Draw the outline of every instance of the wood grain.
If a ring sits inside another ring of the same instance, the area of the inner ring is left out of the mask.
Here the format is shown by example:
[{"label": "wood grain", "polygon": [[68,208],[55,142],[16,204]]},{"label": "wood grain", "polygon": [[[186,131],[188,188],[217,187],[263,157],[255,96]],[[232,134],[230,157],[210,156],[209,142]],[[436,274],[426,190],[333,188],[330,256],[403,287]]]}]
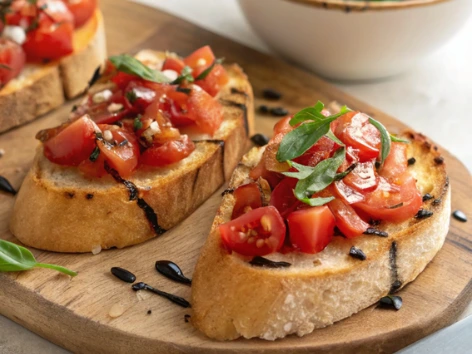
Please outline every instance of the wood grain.
[{"label": "wood grain", "polygon": [[[40,262],[57,263],[79,271],[79,276],[72,278],[43,269],[20,273],[0,273],[0,313],[55,343],[76,353],[195,353],[238,352],[257,353],[269,352],[284,353],[319,352],[393,352],[454,321],[472,298],[472,223],[453,221],[444,247],[418,279],[400,292],[405,304],[399,312],[382,310],[373,306],[347,319],[302,338],[291,337],[275,342],[256,340],[238,340],[231,342],[212,342],[183,321],[187,310],[176,306],[164,299],[147,293],[139,294],[133,292],[128,284],[119,281],[110,274],[110,267],[120,266],[131,270],[139,279],[161,289],[189,299],[190,288],[172,282],[155,273],[154,262],[159,259],[170,259],[179,264],[187,275],[191,276],[200,248],[203,244],[220,201],[220,190],[184,222],[157,239],[127,249],[106,251],[94,256],[90,254],[72,255],[32,250]],[[281,105],[293,112],[318,100],[326,102],[336,100],[363,111],[382,121],[393,133],[402,130],[405,125],[376,109],[349,96],[317,77],[281,61],[242,46],[164,13],[124,1],[102,0],[101,5],[105,16],[109,53],[132,52],[142,48],[168,49],[185,55],[201,45],[210,44],[218,56],[224,56],[228,62],[238,62],[248,74],[256,95],[256,104]],[[8,178],[18,188],[31,163],[36,143],[34,136],[39,129],[57,124],[65,119],[74,102],[70,103],[28,125],[0,136],[0,147],[7,151],[0,161],[0,174]],[[453,209],[472,210],[471,176],[459,161],[443,150],[451,180]],[[16,241],[7,228],[14,199],[10,195],[0,194],[0,238]],[[274,103],[260,99],[262,88],[274,87],[284,94],[282,101]],[[256,129],[269,135],[275,118],[257,116]],[[120,317],[110,318],[109,311],[117,304],[125,311]]]}]

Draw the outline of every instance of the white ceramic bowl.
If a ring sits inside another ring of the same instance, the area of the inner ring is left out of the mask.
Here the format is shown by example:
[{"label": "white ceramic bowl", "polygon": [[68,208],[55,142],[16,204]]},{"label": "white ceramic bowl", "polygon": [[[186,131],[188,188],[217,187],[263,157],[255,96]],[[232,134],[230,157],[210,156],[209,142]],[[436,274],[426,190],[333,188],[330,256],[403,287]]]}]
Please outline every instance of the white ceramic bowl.
[{"label": "white ceramic bowl", "polygon": [[472,12],[472,0],[412,0],[379,2],[335,0],[239,0],[240,6],[249,22],[258,35],[276,52],[287,59],[326,77],[344,80],[362,80],[386,77],[400,73],[411,67],[424,57],[440,47],[458,31]]}]

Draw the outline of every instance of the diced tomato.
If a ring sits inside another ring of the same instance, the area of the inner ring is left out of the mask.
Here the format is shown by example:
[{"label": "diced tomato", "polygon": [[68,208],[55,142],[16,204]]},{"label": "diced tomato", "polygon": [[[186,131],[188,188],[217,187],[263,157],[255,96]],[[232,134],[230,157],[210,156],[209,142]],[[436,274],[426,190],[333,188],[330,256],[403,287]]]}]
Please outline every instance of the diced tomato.
[{"label": "diced tomato", "polygon": [[208,45],[198,49],[184,59],[184,63],[194,69],[201,67],[207,68],[212,64],[215,59],[215,57],[210,47]]},{"label": "diced tomato", "polygon": [[338,138],[346,144],[353,147],[354,149],[358,149],[358,156],[361,162],[363,162],[378,157],[380,146],[380,133],[373,125],[369,123],[369,117],[363,113],[357,112],[348,112],[339,118],[338,124],[334,133]]},{"label": "diced tomato", "polygon": [[313,254],[322,251],[329,243],[333,237],[335,222],[335,218],[327,206],[320,206],[294,211],[287,216],[287,220],[290,234],[290,240],[293,246],[301,252]]},{"label": "diced tomato", "polygon": [[373,160],[365,162],[361,162],[357,164],[353,171],[351,171],[348,175],[344,177],[342,181],[347,185],[361,192],[368,192],[373,190],[377,187],[378,181],[378,177],[375,171],[375,165]]},{"label": "diced tomato", "polygon": [[73,14],[74,20],[74,24],[75,28],[79,28],[89,20],[92,16],[94,12],[97,7],[97,0],[63,0],[69,10]]},{"label": "diced tomato", "polygon": [[7,84],[11,80],[19,75],[23,68],[25,64],[26,58],[25,54],[21,46],[14,42],[10,40],[4,38],[0,38],[0,88]]},{"label": "diced tomato", "polygon": [[249,176],[251,179],[256,180],[260,177],[261,177],[268,181],[268,182],[271,187],[271,188],[275,188],[278,184],[284,177],[282,174],[267,170],[265,166],[265,160],[261,159],[257,165],[250,171]]},{"label": "diced tomato", "polygon": [[[180,132],[175,128],[165,114],[163,114],[159,101],[154,101],[146,108],[144,113],[140,119],[142,127],[136,131],[136,134],[140,140],[148,146],[158,146],[166,143],[170,141],[177,140],[181,138]],[[158,127],[155,132],[150,132],[148,129],[153,122],[157,122]]]},{"label": "diced tomato", "polygon": [[189,139],[187,135],[182,135],[179,140],[172,140],[167,142],[162,145],[157,146],[153,146],[147,149],[143,152],[141,156],[140,163],[147,165],[156,166],[164,166],[172,164],[177,162],[190,155],[195,149],[195,144]]},{"label": "diced tomato", "polygon": [[7,18],[7,23],[15,25],[27,24],[30,28],[26,36],[26,41],[22,44],[28,60],[35,61],[56,60],[73,52],[73,44],[72,40],[74,27],[72,14],[61,0],[41,0],[36,3],[27,2],[22,8],[17,11],[15,6]]},{"label": "diced tomato", "polygon": [[339,145],[327,137],[323,136],[309,149],[302,155],[294,159],[294,161],[303,165],[308,166],[315,166],[321,161],[331,157],[334,151],[336,151],[339,147]]},{"label": "diced tomato", "polygon": [[293,117],[291,115],[280,120],[275,124],[273,129],[274,133],[274,137],[278,135],[279,134],[284,134],[284,135],[294,129],[289,123],[290,121]]},{"label": "diced tomato", "polygon": [[129,177],[136,167],[137,167],[140,153],[139,149],[139,145],[134,134],[123,129],[112,126],[105,127],[100,124],[103,134],[108,129],[112,134],[114,142],[111,143],[104,140],[98,140],[97,145],[100,150],[100,154],[103,154],[105,159],[113,169],[117,171],[121,177],[125,178]]},{"label": "diced tomato", "polygon": [[101,100],[95,103],[96,99],[95,98],[99,93],[94,94],[93,96],[89,97],[88,107],[87,112],[94,121],[98,124],[110,124],[115,122],[121,119],[127,115],[131,110],[128,102],[124,96],[122,90],[115,90],[112,95],[108,100],[102,101]]},{"label": "diced tomato", "polygon": [[381,176],[377,189],[365,195],[365,201],[354,204],[354,207],[364,211],[375,219],[397,222],[402,222],[414,216],[422,206],[422,199],[421,195],[416,187],[416,182],[414,178],[405,172],[398,180],[402,182],[398,185],[392,185]]},{"label": "diced tomato", "polygon": [[[111,79],[111,81],[115,83],[117,87],[123,90],[124,89],[128,86],[131,81],[136,81],[140,79],[136,76],[131,74],[125,73],[120,71],[115,74]],[[106,65],[111,65],[113,68],[113,64],[108,64]]]},{"label": "diced tomato", "polygon": [[298,180],[293,178],[285,177],[273,190],[271,195],[270,204],[271,205],[277,208],[282,217],[286,218],[285,217],[293,211],[299,206],[301,202],[296,198],[293,191],[298,181]]},{"label": "diced tomato", "polygon": [[235,199],[235,203],[234,205],[231,219],[234,219],[254,209],[262,207],[262,194],[260,188],[257,183],[254,182],[246,184],[240,186],[234,191],[233,195]]},{"label": "diced tomato", "polygon": [[88,159],[95,147],[95,136],[96,126],[91,119],[85,116],[78,119],[62,130],[56,135],[44,142],[44,154],[51,162],[63,165],[72,166],[78,166],[83,160]]},{"label": "diced tomato", "polygon": [[185,63],[181,59],[174,57],[167,57],[163,64],[162,71],[167,70],[172,70],[180,74],[182,70],[185,66]]},{"label": "diced tomato", "polygon": [[284,242],[286,230],[285,223],[275,207],[271,206],[267,206],[251,210],[237,218],[219,226],[219,229],[223,244],[228,250],[233,251],[246,256],[263,256],[278,251],[282,246]]},{"label": "diced tomato", "polygon": [[223,109],[220,103],[204,91],[200,89],[196,89],[194,85],[187,101],[187,117],[194,120],[199,130],[213,136],[220,126],[223,120]]},{"label": "diced tomato", "polygon": [[328,206],[334,216],[336,221],[336,225],[343,234],[348,238],[352,238],[360,235],[368,229],[369,224],[362,220],[351,206],[345,203],[340,199],[337,198],[328,203]]},{"label": "diced tomato", "polygon": [[[211,70],[209,74],[202,80],[195,81],[195,84],[201,87],[201,88],[212,96],[216,96],[223,86],[227,84],[229,80],[229,77],[222,65],[216,64]],[[196,79],[205,69],[207,68],[201,67],[194,70],[193,74]]]},{"label": "diced tomato", "polygon": [[78,166],[79,171],[86,177],[91,178],[100,178],[104,176],[109,175],[104,166],[106,161],[104,155],[100,153],[98,157],[95,161],[92,161],[88,158],[82,161]]},{"label": "diced tomato", "polygon": [[336,195],[343,199],[344,203],[351,204],[356,203],[364,200],[365,199],[364,195],[357,191],[351,187],[345,184],[343,180],[339,180],[341,181],[335,181],[333,185]]},{"label": "diced tomato", "polygon": [[142,114],[149,105],[156,99],[157,93],[153,90],[145,86],[142,86],[138,83],[140,82],[132,81],[126,87],[124,96],[126,100],[127,105],[133,113]]},{"label": "diced tomato", "polygon": [[407,145],[404,143],[392,142],[390,152],[388,156],[381,167],[379,171],[379,175],[389,180],[390,182],[395,183],[395,179],[403,174],[407,169],[407,152],[406,154]]}]

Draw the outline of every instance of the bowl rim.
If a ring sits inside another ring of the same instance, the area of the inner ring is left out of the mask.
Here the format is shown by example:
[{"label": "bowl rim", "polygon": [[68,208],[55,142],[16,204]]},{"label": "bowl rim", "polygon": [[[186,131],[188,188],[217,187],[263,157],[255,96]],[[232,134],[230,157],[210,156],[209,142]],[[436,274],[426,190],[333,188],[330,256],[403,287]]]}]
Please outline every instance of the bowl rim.
[{"label": "bowl rim", "polygon": [[282,1],[293,2],[315,7],[319,7],[327,9],[333,9],[342,10],[346,12],[357,11],[366,11],[393,10],[397,10],[415,7],[434,5],[440,3],[448,2],[453,0],[419,0],[387,1],[378,2],[374,1],[336,0],[284,0]]}]

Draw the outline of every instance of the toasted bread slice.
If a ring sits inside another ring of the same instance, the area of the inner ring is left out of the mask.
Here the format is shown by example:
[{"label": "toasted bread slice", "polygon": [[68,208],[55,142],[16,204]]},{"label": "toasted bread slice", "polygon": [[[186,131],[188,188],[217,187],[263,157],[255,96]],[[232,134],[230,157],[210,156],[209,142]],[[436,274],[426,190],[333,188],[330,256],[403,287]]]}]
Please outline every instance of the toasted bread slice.
[{"label": "toasted bread slice", "polygon": [[[190,156],[167,168],[140,167],[130,179],[136,188],[117,183],[110,175],[99,179],[86,179],[75,167],[65,167],[52,163],[44,157],[42,146],[38,147],[33,166],[26,177],[17,197],[10,224],[12,233],[26,245],[46,250],[62,252],[90,252],[96,249],[120,248],[143,242],[174,226],[191,213],[213,193],[229,177],[248,147],[248,136],[253,124],[253,98],[252,89],[243,71],[236,65],[227,65],[226,69],[230,77],[230,81],[217,97],[224,107],[224,120],[214,136],[199,134],[188,134],[196,143],[196,149]],[[165,58],[165,53],[146,51],[137,54],[138,59],[146,56],[157,63]]]},{"label": "toasted bread slice", "polygon": [[73,43],[74,47],[74,53],[58,61],[42,65],[38,64],[27,64],[19,76],[11,81],[4,87],[0,91],[0,133],[19,125],[29,122],[63,104],[65,99],[74,97],[82,93],[86,90],[89,81],[97,67],[103,63],[106,57],[106,48],[103,18],[101,12],[97,9],[91,19],[74,33]]},{"label": "toasted bread slice", "polygon": [[[294,252],[285,255],[277,253],[266,256],[269,260],[289,262],[293,265],[287,268],[271,269],[251,266],[248,259],[235,253],[229,254],[222,246],[218,226],[230,220],[235,199],[231,193],[225,194],[197,264],[192,283],[192,303],[193,313],[191,317],[194,326],[209,337],[220,340],[229,340],[241,337],[250,338],[257,337],[269,340],[274,340],[294,333],[301,336],[345,318],[373,304],[390,292],[414,280],[441,248],[448,231],[450,212],[450,189],[443,161],[436,149],[420,134],[407,132],[406,137],[413,142],[408,147],[408,157],[416,157],[416,163],[408,167],[417,180],[417,185],[421,193],[430,193],[436,199],[424,202],[423,208],[434,212],[433,217],[422,219],[415,218],[398,224],[383,222],[377,227],[389,233],[387,238],[370,235],[364,235],[351,239],[337,237],[321,252],[313,255]],[[247,182],[249,172],[260,160],[264,148],[254,148],[241,160],[230,181],[229,190]],[[349,256],[351,245],[362,249],[367,256],[367,260],[361,261]]]}]

